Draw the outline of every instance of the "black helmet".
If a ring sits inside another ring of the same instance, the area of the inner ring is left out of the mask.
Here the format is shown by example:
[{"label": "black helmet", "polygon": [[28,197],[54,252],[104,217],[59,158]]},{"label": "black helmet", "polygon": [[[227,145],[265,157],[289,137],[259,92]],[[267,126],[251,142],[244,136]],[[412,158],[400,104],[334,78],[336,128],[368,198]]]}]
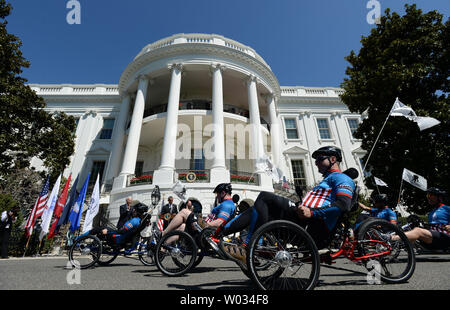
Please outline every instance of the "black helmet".
[{"label": "black helmet", "polygon": [[213,192],[214,193],[219,193],[223,191],[224,191],[229,194],[233,193],[232,192],[232,187],[230,183],[222,183],[218,185],[217,185]]},{"label": "black helmet", "polygon": [[431,187],[427,189],[427,193],[433,194],[439,197],[443,197],[447,195],[446,191],[440,189],[435,187]]},{"label": "black helmet", "polygon": [[144,204],[139,202],[140,203],[135,204],[133,207],[136,212],[138,215],[142,215],[147,212],[148,212],[148,206]]},{"label": "black helmet", "polygon": [[341,150],[337,147],[333,146],[324,146],[313,152],[312,157],[315,159],[322,155],[329,156],[336,156],[338,162],[341,162],[342,160],[342,154]]},{"label": "black helmet", "polygon": [[380,203],[387,204],[388,200],[388,198],[386,194],[375,194],[375,196],[374,194],[372,198],[374,202],[375,203]]}]

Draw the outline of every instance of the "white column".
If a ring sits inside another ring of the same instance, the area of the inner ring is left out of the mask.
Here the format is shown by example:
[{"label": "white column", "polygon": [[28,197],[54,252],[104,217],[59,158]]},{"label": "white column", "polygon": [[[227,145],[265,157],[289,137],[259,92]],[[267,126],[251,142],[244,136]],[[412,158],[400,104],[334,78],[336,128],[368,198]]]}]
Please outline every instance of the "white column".
[{"label": "white column", "polygon": [[229,182],[229,171],[226,170],[225,157],[224,119],[223,110],[223,86],[222,71],[226,68],[219,64],[212,65],[212,111],[213,133],[213,146],[214,148],[212,156],[213,162],[211,167],[210,178],[211,183]]},{"label": "white column", "polygon": [[122,188],[126,186],[126,177],[129,175],[134,174],[136,163],[143,118],[145,106],[145,100],[147,92],[148,80],[144,75],[139,78],[139,83],[132,115],[127,142],[123,158],[122,165],[119,177],[114,180],[113,190],[118,186],[122,187]]},{"label": "white column", "polygon": [[174,64],[168,67],[171,71],[171,81],[169,93],[167,113],[164,132],[164,137],[162,150],[161,163],[159,169],[154,172],[153,181],[154,184],[168,184],[173,183],[173,176],[175,168],[176,141],[178,126],[178,115],[180,95],[182,70],[182,64]]},{"label": "white column", "polygon": [[272,152],[274,165],[279,168],[280,166],[280,161],[281,157],[280,152],[281,149],[280,144],[281,137],[280,132],[280,123],[278,117],[277,118],[275,99],[272,94],[267,97],[267,101],[269,108],[270,134],[271,132],[271,150]]},{"label": "white column", "polygon": [[129,94],[125,94],[122,100],[122,102],[119,115],[115,122],[114,134],[112,139],[113,143],[110,158],[108,165],[105,179],[107,182],[111,180],[117,176],[119,168],[120,160],[122,156],[123,145],[125,132],[126,128],[126,122],[128,117],[130,106],[131,99]]},{"label": "white column", "polygon": [[258,162],[262,162],[265,154],[261,130],[260,114],[259,109],[257,89],[257,80],[255,76],[251,75],[247,82],[248,92],[248,98],[250,114],[250,118],[252,137],[252,150],[254,158],[254,169],[256,174],[258,174],[259,181],[259,185],[265,190],[273,190],[272,178],[263,171],[258,163]]},{"label": "white column", "polygon": [[248,92],[248,99],[250,119],[251,128],[252,136],[251,143],[252,141],[252,151],[255,162],[255,171],[259,172],[256,166],[256,162],[263,157],[264,153],[263,143],[261,131],[261,127],[259,107],[257,93],[256,80],[256,76],[250,76],[247,82]]}]

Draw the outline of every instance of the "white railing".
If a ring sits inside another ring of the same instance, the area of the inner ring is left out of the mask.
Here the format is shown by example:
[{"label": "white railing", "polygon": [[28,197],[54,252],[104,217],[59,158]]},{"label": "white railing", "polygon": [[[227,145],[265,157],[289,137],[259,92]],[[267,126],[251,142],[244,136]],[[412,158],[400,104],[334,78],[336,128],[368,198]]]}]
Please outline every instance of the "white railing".
[{"label": "white railing", "polygon": [[344,93],[344,89],[330,88],[320,88],[306,87],[298,86],[292,87],[281,87],[281,96],[296,97],[338,97]]},{"label": "white railing", "polygon": [[65,95],[111,95],[119,95],[119,90],[118,86],[114,85],[100,85],[96,84],[90,85],[47,85],[33,84],[29,84],[30,88],[31,88],[39,95],[48,95],[52,94]]},{"label": "white railing", "polygon": [[251,47],[244,45],[238,42],[224,37],[220,35],[212,34],[177,34],[170,37],[159,40],[144,47],[135,59],[147,53],[157,49],[173,45],[182,44],[209,44],[225,46],[225,47],[239,51],[257,59],[269,67],[262,57],[257,54]]}]

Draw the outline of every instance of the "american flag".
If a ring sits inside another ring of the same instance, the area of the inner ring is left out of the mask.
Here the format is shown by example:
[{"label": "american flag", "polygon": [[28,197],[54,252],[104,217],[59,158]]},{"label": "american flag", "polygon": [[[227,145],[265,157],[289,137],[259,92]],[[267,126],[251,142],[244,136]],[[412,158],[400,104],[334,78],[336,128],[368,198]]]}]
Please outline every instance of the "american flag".
[{"label": "american flag", "polygon": [[162,219],[158,219],[157,224],[158,229],[162,232],[164,230],[163,226],[164,224],[164,220]]},{"label": "american flag", "polygon": [[285,176],[283,176],[282,183],[282,188],[287,189],[289,189],[289,183],[287,181]]},{"label": "american flag", "polygon": [[36,219],[41,216],[43,212],[48,198],[49,186],[49,177],[47,177],[47,179],[39,196],[27,220],[25,227],[25,231],[27,235],[27,236],[31,236]]}]

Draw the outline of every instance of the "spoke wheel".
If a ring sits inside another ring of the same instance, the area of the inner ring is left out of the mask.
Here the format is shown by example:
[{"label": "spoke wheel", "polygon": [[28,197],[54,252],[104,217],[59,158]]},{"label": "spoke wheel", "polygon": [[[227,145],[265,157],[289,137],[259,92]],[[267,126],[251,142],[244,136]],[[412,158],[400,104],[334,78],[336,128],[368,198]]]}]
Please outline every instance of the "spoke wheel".
[{"label": "spoke wheel", "polygon": [[248,248],[247,264],[252,279],[259,289],[270,290],[309,290],[314,288],[317,282],[320,271],[320,264],[318,250],[313,240],[307,232],[299,226],[291,222],[279,220],[267,223],[259,228],[253,235]]},{"label": "spoke wheel", "polygon": [[153,238],[143,238],[143,241],[142,239],[138,248],[138,255],[139,259],[144,265],[149,266],[153,266],[155,263],[154,259],[156,248],[156,244],[152,243],[153,242]]},{"label": "spoke wheel", "polygon": [[102,253],[102,245],[100,240],[96,236],[92,235],[88,235],[75,240],[69,250],[68,256],[71,263],[75,268],[84,269],[91,267],[98,261]]},{"label": "spoke wheel", "polygon": [[366,267],[375,280],[379,279],[388,283],[401,283],[406,281],[413,275],[415,268],[415,255],[411,244],[404,233],[395,225],[381,219],[368,222],[361,227],[358,234],[358,251],[361,256],[368,256],[365,261]]},{"label": "spoke wheel", "polygon": [[156,249],[155,261],[158,268],[162,273],[168,276],[181,276],[191,269],[196,261],[198,248],[193,238],[185,232],[181,231],[172,231],[162,237],[157,246]]}]

